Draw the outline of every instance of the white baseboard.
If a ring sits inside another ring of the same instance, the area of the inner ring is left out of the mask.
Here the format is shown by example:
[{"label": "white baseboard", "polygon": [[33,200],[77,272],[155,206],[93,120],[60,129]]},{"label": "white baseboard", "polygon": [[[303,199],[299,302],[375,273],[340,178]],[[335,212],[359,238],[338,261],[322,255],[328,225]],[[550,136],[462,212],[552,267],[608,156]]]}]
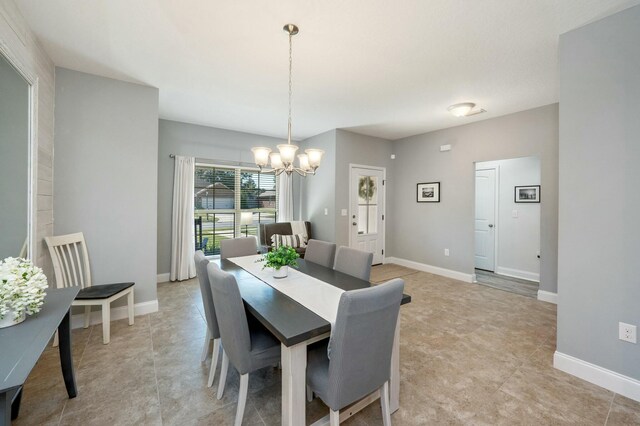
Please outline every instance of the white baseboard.
[{"label": "white baseboard", "polygon": [[170,280],[170,273],[163,273],[157,275],[157,283],[162,283],[171,281]]},{"label": "white baseboard", "polygon": [[[134,306],[134,315],[136,316],[145,315],[150,313],[157,312],[159,308],[157,299],[149,302],[136,303]],[[112,308],[110,313],[112,321],[128,318],[128,314],[127,305]],[[82,328],[84,325],[84,314],[76,314],[72,316],[72,328]],[[102,323],[102,317],[101,308],[98,307],[97,310],[92,311],[90,324],[93,325]]]},{"label": "white baseboard", "polygon": [[556,351],[554,355],[554,367],[560,370],[619,394],[626,397],[640,402],[640,381],[635,379],[618,373],[560,352]]},{"label": "white baseboard", "polygon": [[391,263],[426,272],[451,278],[470,283],[474,283],[474,274],[469,274],[421,263],[404,259],[393,257],[386,257],[383,263]]},{"label": "white baseboard", "polygon": [[539,273],[532,273],[532,272],[515,269],[498,266],[495,271],[496,274],[498,274],[521,279],[532,281],[539,282],[540,278]]},{"label": "white baseboard", "polygon": [[557,293],[554,293],[542,290],[538,290],[537,297],[538,300],[543,301],[557,305]]}]

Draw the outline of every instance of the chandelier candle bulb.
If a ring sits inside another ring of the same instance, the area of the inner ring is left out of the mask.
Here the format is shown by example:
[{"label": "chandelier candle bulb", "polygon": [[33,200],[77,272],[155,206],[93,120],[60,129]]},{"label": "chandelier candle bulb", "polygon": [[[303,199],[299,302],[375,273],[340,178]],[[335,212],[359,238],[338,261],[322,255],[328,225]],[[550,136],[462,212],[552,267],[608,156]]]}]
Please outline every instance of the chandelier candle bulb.
[{"label": "chandelier candle bulb", "polygon": [[269,154],[271,153],[271,149],[266,147],[255,147],[251,149],[254,154],[254,158],[255,162],[259,167],[263,167],[267,166],[269,159]]},{"label": "chandelier candle bulb", "polygon": [[311,169],[308,156],[307,154],[299,154],[298,156],[300,169],[304,170],[305,171],[310,171]]},{"label": "chandelier candle bulb", "polygon": [[286,166],[288,166],[294,162],[296,151],[298,150],[298,146],[290,144],[281,144],[276,146],[280,152],[280,156],[282,163]]},{"label": "chandelier candle bulb", "polygon": [[270,155],[271,163],[271,167],[274,169],[283,169],[284,167],[281,157],[279,153],[271,153]]},{"label": "chandelier candle bulb", "polygon": [[319,149],[308,149],[304,151],[306,153],[308,157],[308,161],[311,168],[316,169],[320,164],[324,151]]}]

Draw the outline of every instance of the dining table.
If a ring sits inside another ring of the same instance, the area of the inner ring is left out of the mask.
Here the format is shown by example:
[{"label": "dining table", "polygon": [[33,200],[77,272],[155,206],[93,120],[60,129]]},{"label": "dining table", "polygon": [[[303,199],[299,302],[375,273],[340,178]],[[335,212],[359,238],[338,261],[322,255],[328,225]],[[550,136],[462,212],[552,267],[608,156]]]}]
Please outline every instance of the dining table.
[{"label": "dining table", "polygon": [[[268,270],[262,271],[261,265],[254,266],[260,259],[259,255],[236,258],[212,260],[224,271],[233,275],[237,282],[246,310],[271,332],[281,342],[282,388],[282,425],[291,426],[304,425],[306,421],[306,380],[307,346],[330,336],[332,323],[335,322],[335,311],[337,307],[335,300],[329,300],[332,294],[334,299],[342,292],[372,287],[371,282],[299,258],[295,269],[290,268],[289,277],[276,281],[270,278]],[[400,364],[399,343],[401,321],[398,316],[393,345],[390,376],[390,412],[395,412],[399,407],[400,379],[399,368]],[[352,416],[380,397],[378,390],[339,412],[341,422]],[[312,297],[300,298],[298,296],[305,293],[307,286],[314,292]],[[411,303],[411,296],[403,294],[401,305]]]}]

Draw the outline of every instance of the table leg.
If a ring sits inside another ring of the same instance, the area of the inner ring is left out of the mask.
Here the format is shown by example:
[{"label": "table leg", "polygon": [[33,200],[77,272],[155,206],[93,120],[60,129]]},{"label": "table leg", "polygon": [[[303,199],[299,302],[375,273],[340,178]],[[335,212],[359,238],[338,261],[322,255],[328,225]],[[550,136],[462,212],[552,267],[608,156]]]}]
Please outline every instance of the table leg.
[{"label": "table leg", "polygon": [[10,391],[5,391],[0,393],[0,426],[9,426],[11,423],[11,398]]},{"label": "table leg", "polygon": [[71,311],[69,310],[58,327],[59,343],[59,349],[62,373],[69,398],[75,398],[77,394],[77,390],[76,385],[72,355],[71,332]]},{"label": "table leg", "polygon": [[390,412],[393,413],[399,409],[400,379],[399,344],[400,346],[400,327],[401,319],[399,315],[398,317],[395,332],[392,352],[391,363],[390,381],[389,385],[390,389]]},{"label": "table leg", "polygon": [[282,372],[282,426],[291,426],[304,425],[306,421],[305,413],[306,403],[305,397],[306,395],[306,378],[307,346],[306,342],[301,343],[288,347],[283,344],[281,346]]},{"label": "table leg", "polygon": [[20,408],[20,407],[23,388],[22,385],[17,391],[15,396],[13,397],[13,401],[11,407],[11,419],[14,420],[18,417]]}]

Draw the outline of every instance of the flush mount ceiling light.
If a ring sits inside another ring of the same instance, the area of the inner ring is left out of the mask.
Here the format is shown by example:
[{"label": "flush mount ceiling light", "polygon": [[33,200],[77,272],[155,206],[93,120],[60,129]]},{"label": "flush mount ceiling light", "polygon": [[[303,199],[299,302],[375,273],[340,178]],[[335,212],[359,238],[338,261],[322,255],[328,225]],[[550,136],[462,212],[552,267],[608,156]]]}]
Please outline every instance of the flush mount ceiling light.
[{"label": "flush mount ceiling light", "polygon": [[[292,82],[292,36],[298,34],[299,30],[297,26],[293,24],[288,24],[283,27],[284,31],[288,33],[289,41],[289,98],[287,143],[277,145],[279,153],[273,152],[269,147],[255,147],[251,149],[254,155],[254,160],[256,164],[262,172],[274,172],[276,176],[284,172],[289,176],[294,171],[302,176],[315,173],[320,164],[324,151],[319,149],[307,149],[304,154],[298,154],[299,167],[294,167],[294,162],[298,146],[291,144],[292,123],[291,114]],[[264,169],[268,164],[270,159],[272,169]]]},{"label": "flush mount ceiling light", "polygon": [[465,103],[460,103],[449,106],[447,110],[457,117],[464,117],[478,114],[486,112],[485,110],[481,108],[477,110],[473,111],[477,104],[469,102]]}]

